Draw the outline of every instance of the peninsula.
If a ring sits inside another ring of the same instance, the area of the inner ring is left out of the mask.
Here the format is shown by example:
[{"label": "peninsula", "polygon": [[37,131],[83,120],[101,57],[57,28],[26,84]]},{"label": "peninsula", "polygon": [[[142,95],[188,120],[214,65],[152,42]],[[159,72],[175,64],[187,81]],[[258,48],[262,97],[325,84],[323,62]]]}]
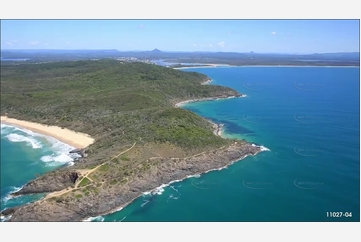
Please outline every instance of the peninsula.
[{"label": "peninsula", "polygon": [[38,177],[24,185],[22,189],[11,195],[16,196],[38,193],[47,194],[43,199],[32,203],[2,211],[2,216],[11,216],[10,221],[81,221],[87,218],[107,214],[125,206],[145,192],[154,190],[161,185],[224,167],[249,155],[254,155],[263,150],[261,147],[239,140],[233,140],[220,137],[222,125],[213,123],[189,111],[178,107],[180,103],[190,100],[208,100],[243,96],[231,88],[214,85],[206,85],[209,81],[209,77],[195,72],[184,72],[170,68],[137,62],[128,63],[110,59],[104,60],[55,62],[38,64],[1,65],[1,121],[31,129],[37,132],[53,136],[78,148],[86,148],[86,154],[71,167],[64,167]]}]

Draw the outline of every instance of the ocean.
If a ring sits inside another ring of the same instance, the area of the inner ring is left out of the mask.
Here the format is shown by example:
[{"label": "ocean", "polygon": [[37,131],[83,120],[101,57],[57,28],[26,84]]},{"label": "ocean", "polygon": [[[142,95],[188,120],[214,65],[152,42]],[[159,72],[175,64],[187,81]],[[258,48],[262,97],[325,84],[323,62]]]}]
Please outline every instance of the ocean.
[{"label": "ocean", "polygon": [[[213,221],[248,222],[321,222],[360,221],[360,67],[218,67],[214,68],[188,68],[181,71],[195,71],[208,75],[212,80],[211,85],[220,85],[233,88],[247,97],[212,101],[189,103],[181,107],[224,125],[223,137],[243,139],[270,149],[254,156],[250,156],[219,171],[213,171],[159,188],[156,195],[146,193],[118,212],[88,219],[88,221],[158,222],[179,221],[200,222]],[[1,196],[2,207],[25,203],[42,197],[22,197],[10,200],[8,193],[17,189],[38,174],[54,169],[69,162],[65,152],[72,148],[62,144],[60,149],[55,147],[58,142],[49,142],[46,138],[1,125]],[[14,133],[26,138],[13,137]]]},{"label": "ocean", "polygon": [[58,168],[62,166],[74,165],[73,161],[78,155],[68,153],[74,148],[51,137],[42,135],[25,129],[1,123],[1,211],[7,208],[18,206],[43,198],[46,194],[27,195],[10,198],[9,194],[18,190],[29,181],[36,178],[36,176],[40,175]]}]

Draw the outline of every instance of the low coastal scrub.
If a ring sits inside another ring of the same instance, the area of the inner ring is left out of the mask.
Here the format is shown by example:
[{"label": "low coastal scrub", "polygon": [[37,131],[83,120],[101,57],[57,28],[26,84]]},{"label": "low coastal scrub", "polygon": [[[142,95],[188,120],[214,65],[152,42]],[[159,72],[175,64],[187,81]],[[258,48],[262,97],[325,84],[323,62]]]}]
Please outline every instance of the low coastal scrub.
[{"label": "low coastal scrub", "polygon": [[[210,78],[198,73],[181,71],[143,63],[121,63],[115,60],[99,60],[97,61],[79,61],[10,65],[1,66],[1,114],[13,118],[41,123],[47,125],[54,125],[91,135],[96,141],[86,149],[87,157],[80,159],[71,168],[63,167],[58,173],[60,178],[65,171],[82,169],[91,173],[80,178],[77,190],[67,194],[79,204],[71,203],[64,199],[55,199],[56,203],[65,202],[69,206],[82,206],[87,202],[101,204],[114,204],[114,194],[122,194],[130,201],[144,190],[162,184],[163,179],[179,178],[180,175],[212,168],[203,152],[216,150],[233,144],[234,140],[224,139],[214,134],[214,128],[210,122],[192,112],[175,107],[176,103],[191,99],[228,97],[240,95],[234,89],[212,85],[201,85]],[[231,154],[227,159],[223,159],[227,153],[217,156],[213,153],[215,158],[210,160],[226,162],[257,151],[250,147],[248,151],[238,152],[239,147],[230,149]],[[194,155],[201,153],[202,165],[198,164]],[[74,183],[56,186],[61,190]],[[124,193],[129,187],[130,192],[127,196]],[[152,187],[146,178],[151,179]],[[177,173],[177,166],[182,169]],[[80,216],[73,212],[72,216]]]},{"label": "low coastal scrub", "polygon": [[[149,142],[163,143],[168,142],[185,149],[194,149],[224,145],[227,141],[213,135],[211,125],[202,118],[189,111],[172,107],[177,102],[192,99],[222,96],[232,96],[238,93],[229,88],[212,85],[200,85],[209,78],[199,73],[185,72],[164,67],[142,63],[125,63],[121,64],[115,60],[100,60],[98,61],[84,61],[58,62],[38,64],[23,64],[7,66],[1,66],[1,115],[45,124],[58,126],[89,134],[96,139],[95,143],[89,147],[88,153],[90,154],[85,163],[76,163],[79,168],[92,167],[104,161],[132,143],[145,144]],[[121,160],[128,159],[124,155]]]}]

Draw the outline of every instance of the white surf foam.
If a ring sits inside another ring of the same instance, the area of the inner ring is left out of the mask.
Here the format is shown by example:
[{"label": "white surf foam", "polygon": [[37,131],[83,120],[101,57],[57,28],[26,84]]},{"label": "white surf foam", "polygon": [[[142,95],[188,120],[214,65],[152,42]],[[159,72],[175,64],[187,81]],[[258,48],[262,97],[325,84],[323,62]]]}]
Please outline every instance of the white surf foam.
[{"label": "white surf foam", "polygon": [[152,190],[152,194],[155,195],[155,194],[160,195],[164,192],[164,187],[168,186],[170,184],[162,184],[162,185]]},{"label": "white surf foam", "polygon": [[254,147],[259,147],[261,151],[272,151],[266,147],[261,145],[262,146],[258,146],[254,144],[251,145]]},{"label": "white surf foam", "polygon": [[65,153],[61,153],[58,151],[55,152],[57,153],[50,155],[42,156],[41,159],[41,161],[46,162],[52,162],[65,163],[72,162],[73,160],[73,158],[72,158]]},{"label": "white surf foam", "polygon": [[23,187],[18,187],[12,186],[9,193],[4,197],[2,199],[2,203],[4,204],[11,199],[14,198],[14,197],[9,194],[14,193],[21,190],[22,188]]},{"label": "white surf foam", "polygon": [[10,128],[14,128],[14,126],[9,125],[2,123],[1,124],[1,129]]},{"label": "white surf foam", "polygon": [[180,198],[181,197],[176,197],[172,195],[174,194],[172,194],[167,198],[170,199],[176,200]]},{"label": "white surf foam", "polygon": [[[36,149],[45,148],[48,152],[51,151],[51,154],[48,154],[41,157],[40,160],[50,166],[57,166],[61,164],[68,163],[69,166],[74,165],[74,159],[81,156],[75,153],[69,154],[70,151],[75,149],[75,148],[52,137],[33,132],[30,130],[25,129],[10,125],[5,124],[1,124],[2,131],[11,133],[6,136],[11,142],[26,142],[27,144],[32,146],[32,148]],[[12,133],[15,131],[19,131],[24,134]]]},{"label": "white surf foam", "polygon": [[142,205],[141,203],[141,207],[145,206],[148,202],[149,204],[149,201],[147,199]]},{"label": "white surf foam", "polygon": [[68,163],[68,167],[74,165],[74,159],[77,158],[81,157],[81,156],[75,153],[70,154],[68,153],[75,148],[71,146],[53,138],[48,136],[43,136],[51,145],[48,150],[52,151],[52,155],[45,155],[41,157],[41,161],[45,162],[48,165],[57,165],[61,164]]},{"label": "white surf foam", "polygon": [[194,175],[188,175],[187,178],[200,178],[200,174],[196,174]]},{"label": "white surf foam", "polygon": [[13,130],[14,132],[14,129],[15,127],[5,124],[1,123],[1,134],[4,135],[11,133]]},{"label": "white surf foam", "polygon": [[32,136],[36,136],[41,135],[36,133],[35,133],[30,130],[19,127],[14,125],[2,124],[1,123],[1,127],[7,129],[8,129],[13,132],[15,131],[19,131],[28,135]]},{"label": "white surf foam", "polygon": [[95,216],[97,217],[90,217],[86,219],[83,220],[83,222],[94,222],[94,221],[98,222],[102,222],[104,221],[104,217],[100,216]]},{"label": "white surf foam", "polygon": [[9,141],[14,142],[24,142],[28,145],[32,146],[33,149],[37,149],[42,148],[42,146],[41,142],[40,142],[35,139],[31,137],[26,137],[26,136],[14,133],[12,133],[5,136],[7,137]]},{"label": "white surf foam", "polygon": [[[171,185],[173,183],[182,181],[183,180],[190,178],[200,178],[201,174],[195,174],[196,175],[189,175],[185,177],[186,178],[180,180],[176,180],[172,181],[167,184],[163,184],[156,188],[152,190],[141,193],[144,195],[142,196],[147,196],[151,194],[153,195],[158,194],[156,195],[160,195],[164,192],[164,188]],[[220,171],[224,169],[226,169],[237,161],[241,160],[247,157],[249,155],[245,155],[239,159],[235,160],[224,166],[219,168],[211,169],[203,173],[202,174],[205,174],[212,171]],[[263,146],[258,146],[254,144],[252,144],[252,146],[262,148],[259,150],[264,151],[269,151],[271,150]],[[171,189],[176,190],[174,187],[175,186],[171,186]],[[175,198],[173,199],[177,199],[179,198]],[[143,206],[146,204],[142,205]]]},{"label": "white surf foam", "polygon": [[170,188],[177,192],[178,193],[179,193],[178,188],[177,190],[174,186],[170,186]]},{"label": "white surf foam", "polygon": [[143,196],[151,195],[149,194],[156,195],[154,194],[160,195],[164,192],[164,188],[171,185],[171,184],[182,181],[183,180],[174,180],[172,181],[167,184],[163,184],[157,187],[156,188],[149,191],[143,192],[143,194],[142,192]]},{"label": "white surf foam", "polygon": [[262,152],[263,151],[271,151],[271,150],[264,146],[260,146]]},{"label": "white surf foam", "polygon": [[3,222],[7,221],[7,220],[11,219],[12,215],[6,216],[6,217],[2,215],[1,214],[1,218],[0,221]]}]

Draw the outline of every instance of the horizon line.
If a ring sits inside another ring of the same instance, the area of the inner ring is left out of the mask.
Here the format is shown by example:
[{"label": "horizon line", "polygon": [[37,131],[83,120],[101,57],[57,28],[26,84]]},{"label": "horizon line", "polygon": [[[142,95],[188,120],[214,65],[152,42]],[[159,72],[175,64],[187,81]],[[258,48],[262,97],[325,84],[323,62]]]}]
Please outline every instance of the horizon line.
[{"label": "horizon line", "polygon": [[360,51],[346,51],[324,52],[312,52],[308,53],[286,52],[264,52],[246,51],[242,52],[234,51],[214,51],[196,50],[192,51],[174,50],[161,50],[156,48],[151,50],[123,50],[108,48],[110,49],[104,49],[98,48],[100,49],[1,49],[1,51],[107,51],[130,52],[153,52],[151,51],[157,50],[161,52],[176,53],[194,53],[198,52],[209,53],[237,53],[241,54],[245,53],[250,54],[248,53],[259,54],[283,54],[296,55],[329,54],[339,54],[352,53],[356,53],[360,54]]}]

